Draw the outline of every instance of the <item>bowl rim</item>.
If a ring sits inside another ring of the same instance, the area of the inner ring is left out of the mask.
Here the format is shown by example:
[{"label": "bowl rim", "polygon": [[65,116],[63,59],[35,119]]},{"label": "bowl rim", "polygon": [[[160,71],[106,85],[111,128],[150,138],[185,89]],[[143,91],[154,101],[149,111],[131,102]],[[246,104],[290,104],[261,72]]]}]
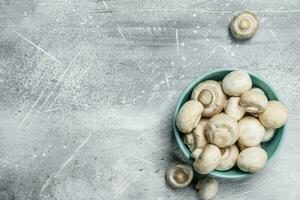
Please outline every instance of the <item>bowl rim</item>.
[{"label": "bowl rim", "polygon": [[[249,71],[245,69],[239,68],[218,68],[220,69],[211,70],[199,76],[195,79],[184,89],[179,98],[177,101],[173,117],[173,130],[175,137],[177,143],[180,149],[184,156],[191,165],[193,163],[193,159],[191,157],[190,152],[184,143],[179,130],[177,130],[176,123],[176,117],[181,106],[181,103],[185,97],[188,92],[189,91],[193,89],[198,84],[204,80],[201,79],[205,79],[206,76],[220,72],[224,72],[224,71],[229,73],[236,70],[241,70],[245,71],[260,81],[267,85],[274,95],[276,100],[281,101],[281,99],[274,89],[271,84],[260,76]],[[208,174],[214,177],[226,179],[239,179],[246,178],[255,174],[250,173],[247,173],[235,175],[229,175],[231,176],[226,175],[226,171],[219,171],[215,170]],[[287,125],[287,123],[281,127],[282,131],[282,135],[276,148],[273,153],[271,157],[268,158],[267,164],[269,164],[273,159],[273,158],[277,156],[280,149],[281,149],[283,142],[285,138],[285,132]]]}]

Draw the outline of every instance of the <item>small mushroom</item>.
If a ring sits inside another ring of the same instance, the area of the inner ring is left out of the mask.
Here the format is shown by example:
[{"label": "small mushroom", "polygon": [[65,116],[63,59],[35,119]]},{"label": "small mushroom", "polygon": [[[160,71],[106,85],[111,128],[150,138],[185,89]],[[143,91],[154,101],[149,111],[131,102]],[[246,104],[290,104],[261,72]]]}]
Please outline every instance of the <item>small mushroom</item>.
[{"label": "small mushroom", "polygon": [[198,182],[195,187],[195,188],[199,190],[198,192],[201,199],[206,200],[210,200],[214,197],[215,197],[217,193],[219,188],[218,183],[215,179],[208,177],[202,180],[198,180]]},{"label": "small mushroom", "polygon": [[185,164],[178,162],[174,162],[167,168],[166,175],[166,179],[168,184],[173,188],[183,188],[189,185],[191,182],[193,178],[194,173],[192,167],[186,164]]},{"label": "small mushroom", "polygon": [[199,123],[196,127],[196,128],[193,129],[192,134],[194,135],[195,141],[195,146],[199,148],[203,149],[206,144],[208,143],[206,138],[205,136],[205,132],[204,132],[207,121],[201,119]]},{"label": "small mushroom", "polygon": [[186,134],[184,135],[184,139],[183,140],[186,145],[187,145],[189,149],[193,149],[195,145],[195,139],[193,134],[191,133]]},{"label": "small mushroom", "polygon": [[240,170],[241,169],[243,171],[253,173],[255,173],[263,169],[265,166],[267,162],[268,158],[267,154],[264,149],[263,149],[259,147],[249,147],[251,148],[247,148],[240,153],[237,160],[237,164]]},{"label": "small mushroom", "polygon": [[221,148],[227,147],[233,145],[237,140],[239,136],[239,129],[237,121],[231,117],[227,114],[225,114],[221,113],[214,116],[209,120],[206,126],[205,133],[207,138],[209,142]]},{"label": "small mushroom", "polygon": [[193,166],[195,170],[196,171],[200,174],[207,174],[214,170],[217,166],[221,158],[221,153],[219,148],[214,145],[210,144],[209,144],[205,146],[200,156],[197,160],[194,161]]},{"label": "small mushroom", "polygon": [[202,115],[205,117],[210,117],[222,111],[224,107],[226,99],[226,97],[222,89],[221,84],[216,81],[211,80],[207,80],[198,84],[194,89],[191,96],[191,99],[200,101],[204,107],[204,109]]},{"label": "small mushroom", "polygon": [[245,117],[239,121],[240,133],[238,141],[239,143],[248,147],[256,146],[261,143],[265,134],[265,129],[263,125],[259,122],[259,120],[253,117],[249,116]]},{"label": "small mushroom", "polygon": [[240,97],[232,97],[230,98],[229,98],[225,107],[225,113],[234,118],[234,119],[238,121],[238,120],[242,119],[245,114],[245,109],[239,105]]},{"label": "small mushroom", "polygon": [[230,25],[230,29],[233,36],[238,39],[247,39],[253,37],[256,33],[259,27],[259,21],[255,14],[247,11],[246,11],[236,15],[232,20]]},{"label": "small mushroom", "polygon": [[243,93],[241,96],[240,101],[240,106],[244,108],[246,112],[251,113],[260,113],[264,111],[268,104],[268,100],[265,94],[260,91],[256,88],[257,89],[252,89]]},{"label": "small mushroom", "polygon": [[225,76],[222,82],[222,86],[225,93],[230,96],[239,96],[243,93],[249,90],[252,86],[252,82],[250,77],[248,73],[242,70],[237,70],[231,72]]},{"label": "small mushroom", "polygon": [[199,122],[201,118],[201,115],[203,111],[203,107],[201,103],[195,100],[192,100],[185,102],[178,112],[176,119],[176,125],[180,132],[181,131],[183,133],[190,133],[194,127],[196,127]]},{"label": "small mushroom", "polygon": [[275,129],[279,128],[284,125],[287,121],[288,117],[288,111],[285,105],[278,101],[272,101],[274,100],[270,101],[269,102],[264,112],[260,113],[259,118],[260,122],[267,128]]},{"label": "small mushroom", "polygon": [[267,128],[265,132],[264,138],[263,138],[262,142],[268,142],[269,141],[274,137],[275,133],[275,129],[269,129]]},{"label": "small mushroom", "polygon": [[196,147],[192,152],[191,155],[191,157],[195,159],[196,160],[199,158],[203,150],[204,149]]},{"label": "small mushroom", "polygon": [[232,168],[236,163],[236,161],[238,157],[239,153],[238,147],[236,145],[232,145],[232,146],[226,148],[222,148],[221,151],[221,158],[219,162],[217,168],[216,166],[216,170],[222,171],[226,171]]},{"label": "small mushroom", "polygon": [[[242,145],[242,144],[238,142],[237,145],[239,148],[240,152],[247,148],[251,148],[244,145]],[[261,147],[261,144],[257,145],[255,146],[257,147]]]}]

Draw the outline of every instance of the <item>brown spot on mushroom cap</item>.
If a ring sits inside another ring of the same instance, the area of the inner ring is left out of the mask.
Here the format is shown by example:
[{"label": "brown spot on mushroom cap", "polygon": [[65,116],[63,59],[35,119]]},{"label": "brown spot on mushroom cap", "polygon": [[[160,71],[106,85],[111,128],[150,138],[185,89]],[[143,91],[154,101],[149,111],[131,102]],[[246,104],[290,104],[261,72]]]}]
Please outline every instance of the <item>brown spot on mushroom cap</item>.
[{"label": "brown spot on mushroom cap", "polygon": [[221,113],[216,115],[209,120],[206,126],[205,133],[207,138],[209,142],[216,145],[221,148],[230,146],[234,144],[237,140],[239,136],[239,129],[237,121],[228,115],[226,114]]},{"label": "brown spot on mushroom cap", "polygon": [[274,100],[270,101],[264,111],[265,112],[260,113],[259,118],[260,122],[267,128],[275,129],[279,128],[284,125],[287,121],[288,117],[288,111],[284,104],[278,101],[272,101]]},{"label": "brown spot on mushroom cap", "polygon": [[248,147],[256,146],[262,142],[265,133],[265,129],[258,119],[255,118],[250,116],[247,116],[240,120],[238,124],[239,124],[240,132],[238,140],[239,143]]},{"label": "brown spot on mushroom cap", "polygon": [[264,149],[263,149],[259,147],[251,147],[243,150],[239,155],[237,160],[237,164],[239,168],[243,171],[248,172],[255,173],[263,169],[265,166],[267,162],[268,158],[267,154]]},{"label": "brown spot on mushroom cap", "polygon": [[208,80],[198,84],[193,90],[191,97],[191,99],[200,101],[203,104],[204,108],[202,115],[205,117],[210,117],[222,111],[225,105],[226,100],[226,96],[223,91],[221,85],[221,84],[216,81],[212,80]]},{"label": "brown spot on mushroom cap", "polygon": [[196,127],[199,122],[201,118],[201,115],[203,111],[203,107],[201,103],[195,100],[191,100],[186,102],[185,102],[180,109],[177,115],[176,120],[176,125],[180,132],[181,131],[183,133],[190,133],[194,127]]},{"label": "brown spot on mushroom cap", "polygon": [[255,14],[247,11],[237,14],[234,18],[233,18],[230,25],[230,29],[233,36],[238,39],[245,39],[253,37],[256,33],[259,27],[259,22]]}]

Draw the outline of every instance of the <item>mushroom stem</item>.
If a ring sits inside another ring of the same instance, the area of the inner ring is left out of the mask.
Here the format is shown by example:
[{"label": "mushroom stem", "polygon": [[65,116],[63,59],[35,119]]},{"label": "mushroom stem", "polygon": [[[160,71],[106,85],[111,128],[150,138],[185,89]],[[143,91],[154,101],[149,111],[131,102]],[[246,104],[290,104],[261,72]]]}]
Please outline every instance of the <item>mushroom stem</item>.
[{"label": "mushroom stem", "polygon": [[199,95],[198,99],[202,104],[206,106],[210,104],[211,104],[212,100],[213,102],[214,96],[214,95],[210,90],[204,89]]}]

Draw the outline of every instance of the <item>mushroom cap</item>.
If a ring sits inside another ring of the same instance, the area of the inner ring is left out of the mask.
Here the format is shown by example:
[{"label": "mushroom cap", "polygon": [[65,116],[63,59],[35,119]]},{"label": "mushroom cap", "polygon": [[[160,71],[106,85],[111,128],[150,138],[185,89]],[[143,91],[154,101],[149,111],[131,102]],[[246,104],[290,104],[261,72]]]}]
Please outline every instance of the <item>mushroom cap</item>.
[{"label": "mushroom cap", "polygon": [[201,103],[195,100],[192,100],[185,102],[180,109],[177,115],[176,120],[176,125],[179,130],[183,133],[190,133],[194,127],[196,127],[199,122],[201,118],[201,115],[203,111],[203,107]]},{"label": "mushroom cap", "polygon": [[204,200],[209,200],[213,198],[217,193],[219,188],[218,183],[215,179],[208,177],[202,180],[199,180],[197,184],[196,185],[196,189],[198,189],[199,196]]},{"label": "mushroom cap", "polygon": [[258,119],[255,118],[250,116],[247,116],[245,117],[239,121],[240,133],[238,140],[239,143],[248,147],[256,146],[261,143],[265,134],[265,130],[264,126],[260,123]]},{"label": "mushroom cap", "polygon": [[239,129],[237,121],[231,117],[227,114],[222,113],[214,116],[209,120],[206,126],[205,132],[207,139],[210,143],[214,144],[217,146],[222,148],[230,146],[234,144],[237,140],[239,136]]},{"label": "mushroom cap", "polygon": [[193,178],[194,173],[192,167],[186,164],[178,162],[174,162],[167,168],[166,175],[166,179],[168,184],[173,188],[183,188],[189,185],[191,182]]},{"label": "mushroom cap", "polygon": [[193,149],[195,146],[195,139],[193,134],[191,133],[187,133],[189,134],[185,134],[183,138],[184,138],[183,140],[185,144],[190,148],[188,149]]},{"label": "mushroom cap", "polygon": [[264,149],[263,149],[259,147],[251,147],[243,150],[239,155],[237,160],[237,164],[240,170],[247,172],[255,173],[263,169],[265,166],[267,162],[268,158],[267,154]]},{"label": "mushroom cap", "polygon": [[204,107],[204,109],[202,115],[205,117],[210,117],[222,111],[224,107],[226,99],[226,97],[219,82],[212,80],[208,80],[198,84],[194,89],[191,96],[191,99],[200,101]]},{"label": "mushroom cap", "polygon": [[252,86],[252,82],[250,77],[248,73],[242,70],[237,70],[231,72],[225,76],[222,82],[223,91],[228,95],[231,96],[239,96],[243,93],[249,90]]},{"label": "mushroom cap", "polygon": [[255,14],[248,11],[246,11],[238,14],[233,18],[230,25],[230,29],[233,36],[238,39],[245,39],[253,37],[256,33],[259,27],[259,21]]},{"label": "mushroom cap", "polygon": [[226,111],[224,112],[233,118],[238,121],[239,120],[245,115],[245,109],[239,105],[240,99],[240,97],[230,97],[228,100],[224,110]]},{"label": "mushroom cap", "polygon": [[192,158],[197,159],[199,158],[203,150],[204,149],[200,148],[197,147],[192,151],[191,156]]},{"label": "mushroom cap", "polygon": [[267,128],[275,129],[279,128],[284,125],[287,121],[288,117],[288,111],[284,104],[278,101],[272,101],[274,100],[270,101],[264,111],[265,112],[260,113],[259,118],[260,122]]},{"label": "mushroom cap", "polygon": [[199,124],[193,129],[192,134],[194,135],[195,141],[195,146],[199,148],[203,149],[204,147],[208,142],[205,136],[205,132],[204,132],[207,121],[206,120],[204,121],[205,120],[200,120]]},{"label": "mushroom cap", "polygon": [[[249,147],[248,147],[238,142],[237,141],[237,145],[240,151],[240,152],[247,148],[251,148]],[[261,147],[261,144],[259,144],[255,147]]]},{"label": "mushroom cap", "polygon": [[197,172],[200,174],[207,174],[214,170],[217,166],[221,158],[221,154],[220,150],[217,146],[210,144],[209,144],[205,146],[200,156],[197,160],[194,161],[193,166],[196,172]]},{"label": "mushroom cap", "polygon": [[230,169],[235,166],[237,158],[238,158],[239,152],[238,147],[236,145],[232,145],[232,146],[225,148],[221,149],[221,158],[219,162],[217,168],[216,166],[216,170],[222,171],[226,171]]},{"label": "mushroom cap", "polygon": [[250,90],[245,92],[241,95],[240,102],[240,106],[244,108],[246,112],[251,113],[260,113],[264,111],[268,104],[268,100],[265,94],[260,91],[256,88],[254,89],[250,89]]},{"label": "mushroom cap", "polygon": [[275,129],[269,129],[267,128],[265,132],[264,138],[263,138],[262,142],[268,142],[269,141],[274,137],[275,133]]}]

